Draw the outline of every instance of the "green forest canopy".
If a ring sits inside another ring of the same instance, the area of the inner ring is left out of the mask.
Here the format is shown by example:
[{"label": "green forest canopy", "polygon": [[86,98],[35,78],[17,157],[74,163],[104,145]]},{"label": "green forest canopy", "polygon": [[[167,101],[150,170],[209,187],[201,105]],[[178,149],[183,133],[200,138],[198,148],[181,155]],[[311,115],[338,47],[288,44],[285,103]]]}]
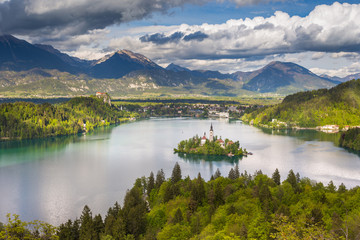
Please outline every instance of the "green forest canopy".
[{"label": "green forest canopy", "polygon": [[288,126],[313,127],[334,124],[339,125],[341,128],[347,125],[354,126],[360,126],[360,79],[346,82],[328,90],[324,89],[302,92],[287,96],[280,104],[260,109],[251,113],[244,115],[243,120],[249,122],[253,119],[254,125],[271,125],[272,119],[287,123]]},{"label": "green forest canopy", "polygon": [[0,239],[12,239],[21,238],[27,233],[30,239],[40,239],[33,236],[39,236],[43,239],[175,239],[356,239],[360,232],[360,190],[358,186],[349,190],[342,184],[337,188],[331,181],[325,186],[321,183],[317,183],[307,178],[302,178],[291,170],[282,181],[278,169],[269,177],[258,170],[253,176],[245,172],[240,175],[238,167],[232,168],[226,177],[221,176],[219,169],[212,177],[210,181],[205,182],[199,173],[196,179],[182,178],[181,168],[176,163],[171,178],[166,180],[163,170],[158,171],[156,176],[151,172],[149,177],[138,178],[132,189],[127,192],[122,207],[117,203],[112,206],[104,217],[99,214],[93,216],[89,207],[85,206],[79,219],[69,220],[58,227],[55,235],[52,227],[43,224],[39,224],[39,231],[28,229],[29,223],[20,221],[16,215],[0,227]]},{"label": "green forest canopy", "polygon": [[94,97],[76,97],[64,103],[52,105],[48,103],[38,104],[27,102],[6,103],[0,104],[0,138],[5,139],[25,139],[64,135],[76,134],[85,131],[89,131],[100,126],[105,126],[123,121],[137,115],[126,111],[120,111],[117,107],[108,105],[101,99]]}]

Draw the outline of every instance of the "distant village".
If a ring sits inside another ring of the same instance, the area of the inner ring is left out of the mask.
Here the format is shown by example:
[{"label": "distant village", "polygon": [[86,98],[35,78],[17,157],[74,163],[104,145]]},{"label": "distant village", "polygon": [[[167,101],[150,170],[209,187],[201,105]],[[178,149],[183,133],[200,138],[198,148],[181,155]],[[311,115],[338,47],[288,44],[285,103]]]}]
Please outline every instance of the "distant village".
[{"label": "distant village", "polygon": [[[283,129],[291,128],[296,129],[313,129],[327,133],[337,133],[341,131],[346,131],[352,128],[360,128],[360,126],[351,126],[347,125],[342,128],[340,128],[340,126],[335,124],[331,124],[322,126],[318,126],[315,128],[302,128],[295,126],[290,126],[285,122],[280,121],[276,119],[272,119],[271,124],[271,126],[272,128]],[[250,124],[253,125],[253,121],[250,121]]]},{"label": "distant village", "polygon": [[199,117],[222,118],[226,119],[233,118],[239,118],[247,109],[254,108],[259,108],[264,106],[242,105],[236,105],[214,104],[200,104],[170,103],[168,104],[158,104],[142,106],[138,105],[134,105],[126,104],[120,105],[121,110],[125,110],[136,111],[141,114],[141,113],[145,114],[149,116],[165,116],[188,117]]}]

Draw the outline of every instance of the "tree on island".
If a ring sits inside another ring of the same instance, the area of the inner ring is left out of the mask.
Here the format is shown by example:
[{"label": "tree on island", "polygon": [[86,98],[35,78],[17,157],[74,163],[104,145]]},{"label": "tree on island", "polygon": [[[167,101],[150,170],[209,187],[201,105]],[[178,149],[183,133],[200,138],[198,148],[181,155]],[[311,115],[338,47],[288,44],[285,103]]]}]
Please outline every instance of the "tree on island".
[{"label": "tree on island", "polygon": [[190,139],[181,141],[178,145],[178,147],[174,149],[174,153],[186,153],[190,154],[211,155],[215,155],[238,156],[242,156],[247,155],[247,151],[241,147],[239,141],[234,142],[228,139],[225,140],[225,142],[219,139],[215,136],[213,141],[206,140],[202,142],[200,137],[196,136]]}]

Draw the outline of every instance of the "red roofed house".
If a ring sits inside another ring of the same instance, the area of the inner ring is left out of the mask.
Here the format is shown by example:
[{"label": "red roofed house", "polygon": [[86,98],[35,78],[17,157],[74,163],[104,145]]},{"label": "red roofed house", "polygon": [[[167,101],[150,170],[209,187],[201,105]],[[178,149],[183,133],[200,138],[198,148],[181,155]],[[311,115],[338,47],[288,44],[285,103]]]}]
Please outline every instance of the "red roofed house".
[{"label": "red roofed house", "polygon": [[227,146],[234,144],[234,142],[232,141],[228,141]]},{"label": "red roofed house", "polygon": [[217,144],[218,142],[222,148],[225,148],[225,145],[223,140],[221,139],[216,140]]},{"label": "red roofed house", "polygon": [[201,139],[200,144],[202,146],[205,144],[207,139],[205,135],[207,134],[205,132],[204,135]]}]

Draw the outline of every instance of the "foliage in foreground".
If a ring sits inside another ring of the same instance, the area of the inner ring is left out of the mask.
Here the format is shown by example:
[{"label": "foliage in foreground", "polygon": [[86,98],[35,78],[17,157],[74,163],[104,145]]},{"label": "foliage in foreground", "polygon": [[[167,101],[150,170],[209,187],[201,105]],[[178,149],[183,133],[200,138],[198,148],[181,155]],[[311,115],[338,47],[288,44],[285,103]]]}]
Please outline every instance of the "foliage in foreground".
[{"label": "foliage in foreground", "polygon": [[67,102],[57,105],[52,105],[47,103],[37,104],[26,102],[6,103],[0,104],[0,138],[5,139],[27,139],[54,136],[76,134],[84,131],[84,124],[85,122],[87,131],[99,126],[104,126],[117,123],[128,118],[133,117],[131,113],[119,110],[115,107],[104,103],[103,99],[99,99],[95,97],[76,97]]},{"label": "foliage in foreground", "polygon": [[18,215],[14,214],[12,217],[10,214],[7,214],[7,220],[8,222],[4,225],[0,223],[0,239],[18,240],[22,239],[35,240],[57,240],[60,238],[56,234],[56,228],[44,222],[35,220],[36,221],[29,222],[21,221]]},{"label": "foliage in foreground", "polygon": [[260,109],[244,116],[242,120],[250,122],[252,119],[255,125],[263,125],[272,126],[272,119],[276,119],[287,124],[287,127],[297,126],[302,127],[311,127],[322,126],[330,124],[338,124],[341,128],[347,125],[354,126],[360,125],[360,79],[343,83],[329,90],[323,89],[297,93],[286,97],[282,103],[269,107]]},{"label": "foliage in foreground", "polygon": [[218,169],[209,181],[205,183],[200,174],[192,181],[189,177],[183,178],[180,167],[177,163],[173,170],[171,178],[166,180],[163,170],[159,170],[155,177],[152,172],[148,178],[144,177],[137,179],[132,189],[127,192],[122,208],[118,203],[111,207],[103,218],[100,214],[93,216],[89,207],[85,206],[79,219],[69,220],[58,227],[55,235],[52,227],[48,225],[41,225],[40,231],[35,231],[28,228],[28,223],[23,224],[16,216],[13,221],[9,216],[9,223],[0,227],[0,239],[22,239],[19,234],[28,234],[29,239],[100,239],[213,239],[358,239],[360,235],[360,186],[349,190],[342,184],[337,188],[331,181],[326,187],[321,183],[317,183],[307,178],[301,178],[291,170],[283,183],[279,172],[277,168],[270,178],[258,171],[253,176],[246,173],[240,174],[237,166],[230,171],[227,177],[222,176]]}]

